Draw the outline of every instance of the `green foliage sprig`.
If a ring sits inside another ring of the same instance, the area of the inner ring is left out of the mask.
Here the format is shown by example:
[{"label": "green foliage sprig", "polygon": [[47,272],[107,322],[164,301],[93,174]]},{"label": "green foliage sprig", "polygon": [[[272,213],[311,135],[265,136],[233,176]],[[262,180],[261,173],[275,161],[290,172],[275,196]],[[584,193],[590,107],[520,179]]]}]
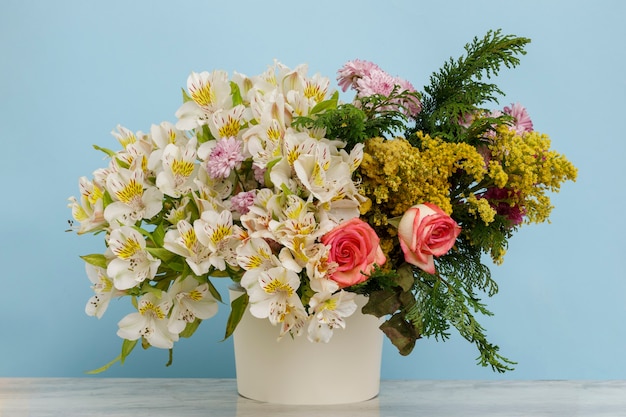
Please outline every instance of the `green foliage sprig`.
[{"label": "green foliage sprig", "polygon": [[301,116],[294,119],[291,125],[309,128],[325,128],[325,138],[339,140],[346,142],[345,150],[349,151],[358,143],[362,143],[369,138],[384,136],[392,136],[403,131],[410,122],[411,118],[407,115],[410,111],[408,103],[419,103],[420,93],[403,90],[396,85],[388,96],[377,94],[360,98],[354,103],[348,103],[325,107],[323,112],[312,112],[312,116]]},{"label": "green foliage sprig", "polygon": [[466,55],[455,60],[451,58],[441,69],[430,77],[430,85],[424,87],[424,94],[422,100],[422,110],[415,120],[415,126],[407,131],[407,137],[411,137],[413,133],[420,131],[455,142],[471,142],[473,138],[480,137],[495,124],[510,123],[510,119],[506,117],[479,120],[467,129],[458,123],[469,115],[482,110],[486,102],[497,102],[497,96],[504,94],[497,85],[483,81],[498,74],[502,67],[511,68],[516,67],[520,62],[518,55],[526,55],[525,47],[531,39],[509,35],[502,35],[501,30],[490,31],[481,39],[475,37],[472,42],[465,45]]}]

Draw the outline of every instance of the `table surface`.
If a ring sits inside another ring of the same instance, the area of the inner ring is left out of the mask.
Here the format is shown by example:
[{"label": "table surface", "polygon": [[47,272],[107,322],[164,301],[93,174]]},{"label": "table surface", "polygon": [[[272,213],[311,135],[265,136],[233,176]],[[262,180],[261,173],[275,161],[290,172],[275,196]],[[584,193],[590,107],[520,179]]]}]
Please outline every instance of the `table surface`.
[{"label": "table surface", "polygon": [[380,396],[371,400],[354,404],[326,406],[292,406],[265,404],[238,396],[235,379],[53,378],[0,378],[0,417],[92,417],[97,416],[118,417],[163,416],[184,417],[211,416],[220,417],[299,416],[357,417],[482,416],[561,416],[565,417],[586,416],[594,417],[615,416],[626,417],[626,381],[479,381],[421,380],[382,380]]}]

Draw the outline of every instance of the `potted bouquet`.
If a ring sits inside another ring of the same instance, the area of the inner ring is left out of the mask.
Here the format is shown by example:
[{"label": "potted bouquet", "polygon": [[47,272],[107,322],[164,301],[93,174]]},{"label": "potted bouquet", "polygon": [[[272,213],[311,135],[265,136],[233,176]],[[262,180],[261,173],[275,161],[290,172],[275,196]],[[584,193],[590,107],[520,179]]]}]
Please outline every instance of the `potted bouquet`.
[{"label": "potted bouquet", "polygon": [[302,339],[311,344],[331,344],[338,333],[349,331],[351,317],[362,314],[372,319],[403,356],[409,354],[420,337],[448,338],[451,326],[478,348],[480,364],[503,373],[513,365],[486,336],[475,314],[491,314],[479,295],[493,296],[498,288],[482,258],[486,254],[501,264],[510,238],[524,224],[546,222],[552,207],[547,192],[557,192],[564,181],[576,179],[576,168],[563,156],[551,149],[548,136],[536,131],[525,108],[518,103],[496,110],[485,107],[503,93],[488,80],[503,67],[516,67],[529,39],[491,31],[465,45],[465,55],[445,63],[420,93],[406,80],[394,77],[370,61],[350,60],[338,71],[338,87],[355,91],[354,101],[343,104],[329,79],[318,74],[309,77],[305,64],[292,69],[278,62],[256,77],[221,71],[191,73],[175,123],[154,124],[146,134],[119,127],[113,133],[122,147],[118,151],[94,146],[109,155],[109,165],[79,179],[80,197],[69,199],[78,234],[101,233],[106,243],[105,253],[82,255],[95,293],[86,306],[87,314],[101,318],[111,298],[128,297],[136,309],[118,322],[123,352],[112,362],[124,361],[137,344],[171,350],[178,338],[192,336],[202,321],[212,317],[223,299],[213,282],[228,276],[236,287],[224,336],[231,336],[246,313],[272,326],[272,339]]}]

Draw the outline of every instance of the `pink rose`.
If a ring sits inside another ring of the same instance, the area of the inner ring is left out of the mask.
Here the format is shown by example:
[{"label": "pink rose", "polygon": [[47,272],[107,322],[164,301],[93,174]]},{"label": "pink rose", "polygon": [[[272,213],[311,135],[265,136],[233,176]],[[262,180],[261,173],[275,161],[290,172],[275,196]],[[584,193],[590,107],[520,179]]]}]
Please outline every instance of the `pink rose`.
[{"label": "pink rose", "polygon": [[419,267],[427,273],[434,274],[435,270],[433,256],[441,256],[447,253],[453,246],[461,230],[455,221],[437,206],[430,203],[415,205],[407,210],[401,219],[398,229],[399,238],[406,262]]},{"label": "pink rose", "polygon": [[321,242],[325,245],[330,246],[328,261],[337,264],[336,270],[331,274],[330,278],[339,284],[341,289],[365,281],[372,269],[374,264],[383,265],[386,260],[379,243],[380,239],[370,225],[357,217],[339,225],[322,237]]}]

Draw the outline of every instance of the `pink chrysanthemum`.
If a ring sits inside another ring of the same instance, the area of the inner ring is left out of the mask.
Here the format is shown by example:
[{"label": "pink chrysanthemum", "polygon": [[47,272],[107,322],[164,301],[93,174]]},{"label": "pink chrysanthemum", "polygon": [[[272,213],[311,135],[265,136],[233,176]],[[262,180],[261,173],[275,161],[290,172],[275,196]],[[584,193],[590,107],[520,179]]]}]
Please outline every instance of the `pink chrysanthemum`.
[{"label": "pink chrysanthemum", "polygon": [[533,131],[533,124],[527,112],[526,108],[519,103],[511,104],[511,107],[504,107],[504,113],[509,115],[515,118],[516,122],[512,129],[519,135],[524,133]]},{"label": "pink chrysanthemum", "polygon": [[266,168],[262,168],[258,166],[254,163],[252,166],[254,178],[259,184],[264,185],[265,183],[265,176]]},{"label": "pink chrysanthemum", "polygon": [[[399,78],[393,77],[371,61],[354,60],[346,63],[338,72],[338,82],[343,91],[351,88],[355,90],[359,98],[377,95],[389,96],[397,85],[402,93],[405,91],[412,93],[417,92],[412,84],[406,80]],[[421,110],[421,103],[417,97],[411,97],[404,100],[395,100],[396,102],[392,109],[400,107],[404,113],[410,116],[416,116]]]},{"label": "pink chrysanthemum", "polygon": [[353,88],[356,89],[358,80],[361,78],[370,76],[371,72],[374,70],[379,70],[378,66],[371,62],[357,59],[352,61],[348,61],[338,72],[338,84],[344,92],[349,88]]},{"label": "pink chrysanthemum", "polygon": [[211,178],[227,178],[233,169],[238,169],[244,160],[242,153],[242,143],[234,137],[228,137],[219,140],[209,156],[207,163],[207,170]]},{"label": "pink chrysanthemum", "polygon": [[368,76],[359,78],[356,82],[357,95],[360,97],[365,97],[377,94],[384,95],[389,95],[397,83],[395,78],[379,68],[377,68],[372,70]]},{"label": "pink chrysanthemum", "polygon": [[254,205],[254,200],[256,196],[256,190],[251,190],[253,191],[241,192],[235,195],[231,198],[231,202],[232,208],[242,215],[248,213],[250,206]]},{"label": "pink chrysanthemum", "polygon": [[[402,103],[406,110],[407,115],[416,116],[421,110],[421,103],[417,97],[412,97],[404,103]],[[416,90],[412,84],[408,81],[401,78],[395,78],[395,84],[399,85],[402,90],[412,93],[416,92]]]}]

